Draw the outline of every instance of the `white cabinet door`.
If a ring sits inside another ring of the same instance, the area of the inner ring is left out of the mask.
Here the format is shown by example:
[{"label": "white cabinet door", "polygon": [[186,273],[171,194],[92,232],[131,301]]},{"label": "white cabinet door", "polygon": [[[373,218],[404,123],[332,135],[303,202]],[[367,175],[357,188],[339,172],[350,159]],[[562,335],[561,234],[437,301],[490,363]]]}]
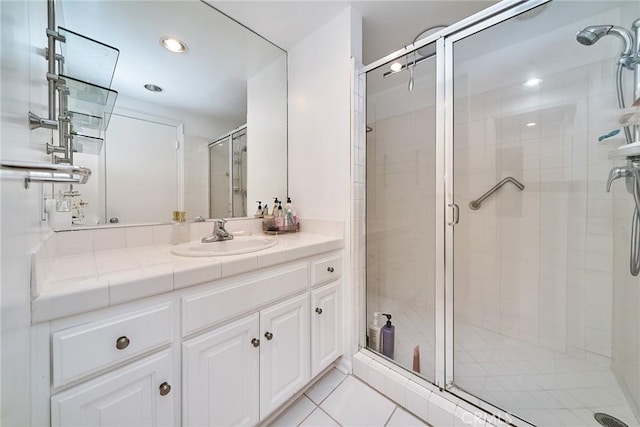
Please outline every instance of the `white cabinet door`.
[{"label": "white cabinet door", "polygon": [[122,427],[172,426],[174,422],[174,400],[176,391],[169,388],[178,385],[173,383],[170,350],[166,350],[133,363],[97,378],[86,382],[51,397],[51,423],[53,427],[61,426]]},{"label": "white cabinet door", "polygon": [[283,403],[308,382],[310,378],[309,296],[307,292],[306,294],[288,300],[262,311],[260,315],[261,350],[260,355],[260,411],[261,419],[265,419],[271,412]]},{"label": "white cabinet door", "polygon": [[189,340],[183,344],[183,426],[230,426],[255,425],[259,420],[259,344],[265,340],[259,340],[259,317],[257,313]]},{"label": "white cabinet door", "polygon": [[342,314],[341,291],[341,281],[336,281],[330,284],[314,290],[311,293],[311,365],[312,377],[318,374],[342,354]]}]

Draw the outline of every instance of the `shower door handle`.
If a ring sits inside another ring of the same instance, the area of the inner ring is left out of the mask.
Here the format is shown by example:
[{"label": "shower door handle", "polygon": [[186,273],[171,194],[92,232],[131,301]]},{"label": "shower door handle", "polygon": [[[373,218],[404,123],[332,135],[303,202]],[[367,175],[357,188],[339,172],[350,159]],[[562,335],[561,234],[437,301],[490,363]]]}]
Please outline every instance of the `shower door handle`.
[{"label": "shower door handle", "polygon": [[452,218],[450,222],[449,221],[447,225],[454,226],[459,223],[459,207],[457,204],[453,203],[448,205],[452,210]]}]

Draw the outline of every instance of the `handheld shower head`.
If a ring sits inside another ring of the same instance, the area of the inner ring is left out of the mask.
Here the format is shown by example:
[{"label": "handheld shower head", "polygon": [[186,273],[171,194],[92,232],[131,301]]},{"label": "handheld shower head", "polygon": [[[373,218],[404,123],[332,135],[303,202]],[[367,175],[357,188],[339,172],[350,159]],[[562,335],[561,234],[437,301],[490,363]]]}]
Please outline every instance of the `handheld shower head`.
[{"label": "handheld shower head", "polygon": [[627,56],[632,55],[633,47],[633,38],[630,32],[626,29],[622,27],[609,25],[592,25],[594,26],[589,26],[580,31],[576,35],[576,40],[583,45],[590,46],[594,44],[604,36],[610,34],[616,36],[622,40],[624,44],[624,47],[621,56]]}]

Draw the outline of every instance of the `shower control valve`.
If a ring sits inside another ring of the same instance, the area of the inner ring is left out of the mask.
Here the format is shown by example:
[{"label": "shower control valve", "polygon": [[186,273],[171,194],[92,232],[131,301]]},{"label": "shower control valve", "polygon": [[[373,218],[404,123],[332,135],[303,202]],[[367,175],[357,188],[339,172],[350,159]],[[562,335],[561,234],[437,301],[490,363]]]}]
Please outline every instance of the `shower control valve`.
[{"label": "shower control valve", "polygon": [[629,177],[632,176],[632,169],[628,167],[613,167],[610,172],[607,181],[606,191],[610,193],[611,186],[614,180],[625,177]]}]

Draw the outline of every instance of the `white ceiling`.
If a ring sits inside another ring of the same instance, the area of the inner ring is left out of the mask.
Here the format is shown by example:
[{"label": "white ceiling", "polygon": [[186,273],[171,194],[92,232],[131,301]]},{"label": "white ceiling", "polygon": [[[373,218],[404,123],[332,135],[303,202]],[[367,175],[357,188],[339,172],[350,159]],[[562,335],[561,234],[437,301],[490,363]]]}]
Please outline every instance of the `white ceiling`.
[{"label": "white ceiling", "polygon": [[[284,52],[221,14],[213,8],[199,1],[190,0],[172,1],[84,1],[64,0],[60,8],[63,19],[59,19],[61,26],[119,49],[120,53],[111,87],[121,95],[141,101],[181,110],[193,112],[242,124],[246,119],[246,99],[247,79],[285,53]],[[188,44],[188,52],[180,54],[169,52],[160,45],[159,40],[164,34],[177,37]],[[148,82],[164,88],[163,93],[152,93],[143,88]]]},{"label": "white ceiling", "polygon": [[[196,0],[154,1],[64,0],[59,2],[60,25],[119,49],[120,54],[112,86],[124,97],[240,123],[246,118],[246,79],[283,53],[262,36],[287,51],[350,5],[363,16],[363,42],[364,64],[369,63],[410,43],[426,28],[441,24],[450,24],[490,5],[496,1],[472,0],[425,1],[206,1],[260,35],[253,34],[207,5]],[[186,54],[174,54],[163,49],[157,40],[163,35],[176,35],[190,46]],[[165,89],[161,94],[148,92],[142,87],[149,82]]]},{"label": "white ceiling", "polygon": [[436,25],[449,25],[498,2],[485,0],[395,1],[252,1],[209,1],[217,8],[288,51],[300,41],[350,5],[363,16],[363,63],[368,64],[413,42],[416,36],[426,29]]}]

